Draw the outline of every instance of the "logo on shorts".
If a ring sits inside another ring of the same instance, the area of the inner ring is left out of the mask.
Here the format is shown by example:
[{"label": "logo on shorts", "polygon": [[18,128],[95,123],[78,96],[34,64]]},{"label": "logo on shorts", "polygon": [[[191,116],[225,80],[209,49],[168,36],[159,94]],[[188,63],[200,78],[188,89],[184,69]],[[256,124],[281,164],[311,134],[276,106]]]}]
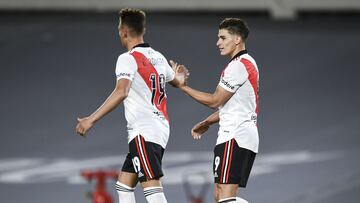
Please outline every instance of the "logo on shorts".
[{"label": "logo on shorts", "polygon": [[215,172],[214,175],[215,178],[219,177],[218,176],[217,172]]},{"label": "logo on shorts", "polygon": [[139,170],[138,177],[141,177],[145,175],[140,171]]}]

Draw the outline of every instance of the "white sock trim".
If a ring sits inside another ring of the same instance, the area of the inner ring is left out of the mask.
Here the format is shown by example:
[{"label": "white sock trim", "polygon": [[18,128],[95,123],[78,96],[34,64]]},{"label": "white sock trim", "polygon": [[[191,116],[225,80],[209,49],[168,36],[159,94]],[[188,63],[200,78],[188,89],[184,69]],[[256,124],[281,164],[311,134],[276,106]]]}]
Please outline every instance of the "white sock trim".
[{"label": "white sock trim", "polygon": [[157,187],[150,187],[144,188],[144,196],[147,197],[151,195],[157,194],[159,193],[163,193],[163,187],[159,186],[155,186]]},{"label": "white sock trim", "polygon": [[236,203],[250,203],[248,201],[242,198],[238,197],[236,197]]},{"label": "white sock trim", "polygon": [[152,187],[148,187],[144,188],[144,192],[145,191],[153,189],[163,189],[163,187],[161,186],[154,186]]},{"label": "white sock trim", "polygon": [[219,203],[223,203],[224,201],[224,203],[229,202],[236,202],[236,197],[230,197],[222,199],[221,200],[220,198]]},{"label": "white sock trim", "polygon": [[117,191],[128,192],[134,192],[135,190],[135,188],[131,188],[131,187],[122,183],[118,181],[117,181],[115,185],[115,187]]}]

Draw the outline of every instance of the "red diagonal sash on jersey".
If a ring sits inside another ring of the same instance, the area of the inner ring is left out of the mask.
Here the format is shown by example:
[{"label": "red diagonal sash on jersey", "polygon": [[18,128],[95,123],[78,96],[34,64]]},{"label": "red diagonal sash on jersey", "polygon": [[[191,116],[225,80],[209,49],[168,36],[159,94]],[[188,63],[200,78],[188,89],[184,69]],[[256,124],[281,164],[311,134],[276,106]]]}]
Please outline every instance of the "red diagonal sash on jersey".
[{"label": "red diagonal sash on jersey", "polygon": [[258,102],[259,97],[258,92],[258,72],[254,65],[248,60],[244,58],[242,58],[241,61],[245,66],[249,76],[248,77],[249,80],[254,90],[255,95],[256,99],[256,112],[258,115],[258,108],[259,100]]},{"label": "red diagonal sash on jersey", "polygon": [[134,51],[130,54],[134,57],[138,67],[138,72],[143,79],[146,84],[151,92],[152,92],[152,88],[151,79],[150,81],[151,74],[155,74],[156,76],[156,91],[154,100],[156,101],[153,105],[161,112],[162,112],[166,119],[169,120],[168,117],[166,103],[166,96],[164,96],[164,97],[160,103],[160,105],[158,102],[160,98],[161,94],[159,90],[160,88],[159,79],[159,75],[156,69],[155,68],[147,58],[142,53]]}]

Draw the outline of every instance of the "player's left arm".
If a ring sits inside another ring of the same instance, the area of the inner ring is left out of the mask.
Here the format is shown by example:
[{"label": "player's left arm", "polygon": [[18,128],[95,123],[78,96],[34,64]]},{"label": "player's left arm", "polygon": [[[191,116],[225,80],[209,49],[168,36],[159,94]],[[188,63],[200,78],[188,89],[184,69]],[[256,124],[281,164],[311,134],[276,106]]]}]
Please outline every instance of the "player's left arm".
[{"label": "player's left arm", "polygon": [[226,90],[220,86],[218,86],[213,94],[202,92],[194,89],[188,86],[185,85],[180,87],[181,90],[188,95],[198,102],[211,108],[215,109],[223,105],[232,97],[234,93]]},{"label": "player's left arm", "polygon": [[219,122],[220,118],[219,115],[219,111],[217,111],[215,112],[202,121],[196,124],[191,130],[192,137],[195,139],[201,139],[202,136],[210,127],[212,125]]}]

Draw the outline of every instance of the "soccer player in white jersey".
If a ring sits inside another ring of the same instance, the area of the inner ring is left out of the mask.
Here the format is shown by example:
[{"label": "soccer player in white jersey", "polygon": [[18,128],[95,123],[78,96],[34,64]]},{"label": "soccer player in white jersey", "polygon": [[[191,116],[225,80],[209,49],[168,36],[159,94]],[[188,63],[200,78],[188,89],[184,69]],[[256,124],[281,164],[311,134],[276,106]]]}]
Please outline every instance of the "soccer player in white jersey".
[{"label": "soccer player in white jersey", "polygon": [[160,179],[163,175],[161,164],[163,155],[169,136],[169,120],[166,107],[166,98],[165,85],[167,81],[174,86],[178,85],[185,82],[187,70],[179,68],[177,64],[172,64],[174,71],[169,65],[164,56],[150,47],[149,44],[145,43],[143,38],[145,31],[145,13],[137,9],[121,9],[118,29],[122,45],[129,51],[118,56],[116,67],[116,75],[117,81],[115,89],[101,106],[93,113],[89,116],[84,118],[78,118],[78,123],[76,127],[77,133],[84,136],[91,127],[99,120],[115,108],[121,103],[124,102],[126,120],[127,120],[129,151],[118,178],[116,185],[120,203],[135,203],[134,189],[139,180],[144,190],[144,194],[148,203],[163,203],[167,202],[163,190]]},{"label": "soccer player in white jersey", "polygon": [[258,148],[259,141],[257,128],[259,73],[255,60],[250,56],[245,48],[245,41],[248,36],[249,32],[247,25],[243,20],[235,18],[227,18],[220,23],[219,28],[217,45],[220,50],[221,55],[229,57],[231,60],[222,72],[218,85],[214,93],[211,94],[202,92],[191,88],[185,84],[180,85],[181,90],[200,103],[214,109],[219,110],[194,126],[191,131],[194,139],[200,139],[212,124],[219,122],[220,128],[219,127],[217,142],[214,151],[213,169],[215,180],[215,200],[220,203],[231,202],[248,202],[237,196],[238,187],[246,187],[247,182]]}]

